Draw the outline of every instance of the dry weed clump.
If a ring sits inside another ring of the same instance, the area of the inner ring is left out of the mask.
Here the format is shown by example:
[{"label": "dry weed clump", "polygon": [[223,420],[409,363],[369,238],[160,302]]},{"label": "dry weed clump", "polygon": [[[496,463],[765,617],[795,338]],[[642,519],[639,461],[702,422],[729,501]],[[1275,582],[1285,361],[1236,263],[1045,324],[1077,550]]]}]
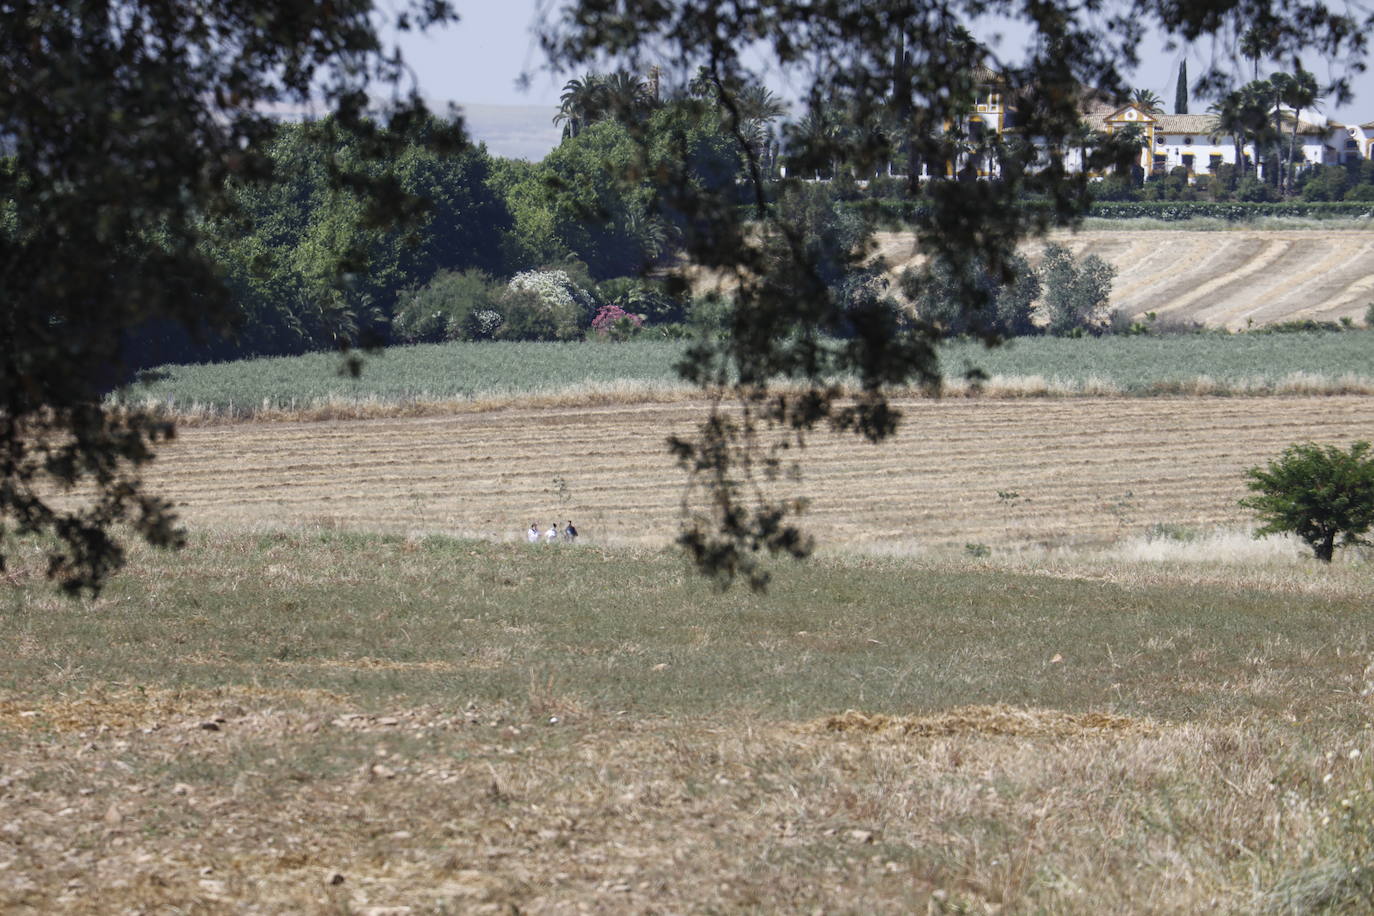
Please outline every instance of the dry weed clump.
[{"label": "dry weed clump", "polygon": [[972,735],[1058,738],[1106,734],[1129,735],[1155,734],[1159,728],[1149,720],[1102,713],[1075,714],[1045,709],[1025,709],[999,704],[988,706],[966,706],[931,716],[896,716],[851,710],[810,723],[803,727],[805,731],[874,734],[897,734],[913,737]]},{"label": "dry weed clump", "polygon": [[285,705],[300,706],[336,705],[345,702],[341,696],[322,690],[287,690],[235,685],[209,689],[171,689],[152,687],[133,689],[121,686],[102,686],[88,692],[58,696],[39,700],[0,696],[0,729],[31,731],[36,730],[64,733],[98,729],[103,731],[139,729],[179,722],[213,721],[227,709],[259,708]]}]

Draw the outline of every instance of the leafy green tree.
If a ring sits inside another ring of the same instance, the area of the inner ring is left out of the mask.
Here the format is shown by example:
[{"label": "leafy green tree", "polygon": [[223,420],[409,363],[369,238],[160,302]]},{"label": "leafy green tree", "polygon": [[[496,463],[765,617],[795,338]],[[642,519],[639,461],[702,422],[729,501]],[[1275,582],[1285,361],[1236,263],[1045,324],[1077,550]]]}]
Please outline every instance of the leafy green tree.
[{"label": "leafy green tree", "polygon": [[1177,80],[1174,107],[1174,114],[1189,114],[1189,96],[1186,58],[1180,62]]},{"label": "leafy green tree", "polygon": [[1374,456],[1370,455],[1370,442],[1358,440],[1347,451],[1331,445],[1294,444],[1263,468],[1249,468],[1247,486],[1255,495],[1241,500],[1241,505],[1254,510],[1262,523],[1255,535],[1290,533],[1298,535],[1312,548],[1316,559],[1330,563],[1337,545],[1346,546],[1369,543],[1362,537],[1374,524]]},{"label": "leafy green tree", "polygon": [[[920,271],[909,268],[902,277],[902,287],[918,318],[938,328],[942,336],[959,336],[963,335],[1012,337],[1036,334],[1041,329],[1034,323],[1035,305],[1042,292],[1040,280],[1027,261],[1018,255],[1008,264],[1012,277],[1009,281],[992,275],[984,265],[975,262],[963,266],[964,270],[973,272],[973,276],[962,280],[954,275],[955,268],[943,259],[933,261]],[[970,286],[977,286],[983,293],[984,301],[979,308],[972,307],[962,293]]]},{"label": "leafy green tree", "polygon": [[1347,188],[1348,174],[1345,168],[1338,166],[1320,166],[1307,173],[1301,191],[1302,199],[1309,201],[1338,201],[1344,199]]},{"label": "leafy green tree", "polygon": [[[0,525],[54,538],[48,571],[71,591],[96,590],[124,558],[115,533],[121,525],[159,546],[182,541],[170,503],[145,491],[139,472],[173,430],[159,417],[136,409],[105,407],[100,394],[130,373],[129,331],[161,322],[197,335],[231,332],[244,319],[207,243],[207,225],[238,216],[234,185],[270,188],[277,180],[268,150],[277,129],[271,110],[277,106],[321,105],[364,140],[363,159],[390,160],[402,144],[383,130],[416,124],[424,105],[398,88],[407,71],[379,37],[388,26],[420,27],[453,18],[444,2],[401,2],[384,15],[360,0],[279,3],[252,0],[207,4],[170,0],[124,0],[118,3],[23,0],[0,5],[0,145],[13,164],[0,172],[0,196],[11,225],[0,246]],[[404,220],[415,208],[393,181],[340,161],[325,162],[329,182],[354,189],[363,203],[355,215],[368,227]],[[366,119],[370,89],[396,99],[382,122]],[[454,151],[463,137],[447,127],[428,138],[434,147]],[[350,272],[344,256],[332,265],[337,277]]]},{"label": "leafy green tree", "polygon": [[484,339],[492,335],[482,331],[481,313],[500,313],[499,303],[504,284],[496,283],[484,270],[471,269],[463,271],[441,271],[421,288],[403,294],[393,322],[392,338],[404,343],[438,342],[444,340]]},{"label": "leafy green tree", "polygon": [[[328,117],[316,122],[282,125],[266,151],[276,181],[269,185],[232,181],[229,189],[236,209],[231,216],[206,222],[205,249],[223,271],[242,319],[228,338],[209,337],[198,345],[185,333],[159,324],[130,335],[130,358],[135,366],[174,361],[287,353],[338,346],[363,337],[384,338],[402,287],[422,285],[439,270],[499,269],[503,254],[500,241],[511,220],[504,202],[490,184],[490,158],[480,146],[441,156],[425,144],[426,135],[452,127],[434,119],[417,121],[385,160],[370,159],[361,148],[371,140]],[[330,180],[330,164],[392,184],[411,216],[403,228],[369,223],[365,190]]]},{"label": "leafy green tree", "polygon": [[1043,293],[1043,307],[1047,322],[1046,329],[1051,335],[1068,336],[1085,333],[1100,334],[1110,329],[1109,301],[1116,269],[1096,255],[1089,255],[1080,263],[1066,247],[1051,243],[1045,247],[1039,271]]},{"label": "leafy green tree", "polygon": [[535,179],[542,185],[551,214],[553,234],[560,244],[586,264],[595,278],[608,278],[636,273],[650,260],[645,240],[634,233],[634,221],[648,212],[653,192],[644,181],[621,181],[616,177],[629,174],[634,163],[639,160],[640,150],[628,130],[616,121],[602,119],[562,143],[545,158]]}]

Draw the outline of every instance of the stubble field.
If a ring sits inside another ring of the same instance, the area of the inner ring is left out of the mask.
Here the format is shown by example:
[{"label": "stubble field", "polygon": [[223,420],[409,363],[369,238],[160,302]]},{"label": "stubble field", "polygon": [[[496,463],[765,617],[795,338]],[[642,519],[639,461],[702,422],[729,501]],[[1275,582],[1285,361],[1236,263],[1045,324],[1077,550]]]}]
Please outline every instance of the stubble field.
[{"label": "stubble field", "polygon": [[[877,447],[820,434],[800,456],[803,480],[785,485],[811,501],[804,521],[824,547],[900,553],[967,544],[1060,546],[1091,545],[1143,534],[1158,526],[1202,530],[1246,525],[1249,517],[1235,503],[1245,494],[1243,473],[1296,441],[1348,442],[1374,432],[1374,399],[1358,397],[982,399],[914,400],[902,403],[907,421],[895,440]],[[688,434],[705,409],[698,402],[592,407],[518,407],[426,417],[314,423],[243,423],[185,429],[159,460],[149,482],[173,496],[192,526],[312,526],[398,533],[435,533],[500,540],[519,539],[530,524],[572,519],[591,540],[604,545],[666,546],[677,531],[685,478],[665,451],[666,436]]]},{"label": "stubble field", "polygon": [[[1050,237],[1079,255],[1096,254],[1118,269],[1111,306],[1135,317],[1152,311],[1162,318],[1236,330],[1281,321],[1306,319],[1334,321],[1344,317],[1360,320],[1374,300],[1374,233],[1362,229],[1336,230],[1309,228],[1289,230],[1235,229],[1200,231],[1172,228],[1166,230],[1092,229]],[[914,255],[911,235],[887,232],[879,236],[880,248],[891,264],[908,263]],[[1043,245],[1038,242],[1027,245],[1027,253],[1036,260]]]}]

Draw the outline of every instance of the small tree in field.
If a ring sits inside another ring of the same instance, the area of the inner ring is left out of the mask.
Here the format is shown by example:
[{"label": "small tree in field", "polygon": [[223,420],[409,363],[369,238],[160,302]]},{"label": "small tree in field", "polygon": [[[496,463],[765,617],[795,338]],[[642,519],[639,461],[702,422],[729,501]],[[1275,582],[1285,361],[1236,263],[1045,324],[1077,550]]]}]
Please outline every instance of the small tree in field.
[{"label": "small tree in field", "polygon": [[1277,459],[1271,460],[1266,468],[1252,468],[1247,471],[1248,488],[1257,494],[1241,500],[1241,505],[1255,510],[1263,523],[1256,535],[1293,532],[1310,545],[1319,561],[1330,562],[1339,536],[1341,546],[1369,543],[1361,537],[1374,525],[1374,457],[1369,456],[1370,442],[1360,441],[1353,444],[1348,452],[1334,446],[1320,446],[1312,443],[1292,445]]}]

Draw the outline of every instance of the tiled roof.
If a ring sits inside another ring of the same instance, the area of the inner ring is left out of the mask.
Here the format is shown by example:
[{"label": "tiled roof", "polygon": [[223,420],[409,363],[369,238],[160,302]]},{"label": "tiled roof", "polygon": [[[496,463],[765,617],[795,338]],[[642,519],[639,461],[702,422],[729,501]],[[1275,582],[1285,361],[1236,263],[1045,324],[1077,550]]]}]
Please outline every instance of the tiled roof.
[{"label": "tiled roof", "polygon": [[1164,114],[1156,117],[1157,122],[1155,129],[1156,133],[1179,134],[1208,135],[1215,130],[1216,120],[1215,116],[1210,114]]},{"label": "tiled roof", "polygon": [[1099,131],[1106,131],[1106,119],[1126,107],[1101,101],[1086,101],[1082,107],[1082,118],[1089,128]]},{"label": "tiled roof", "polygon": [[[1329,131],[1328,127],[1317,125],[1298,118],[1298,135],[1310,135],[1323,136]],[[1284,111],[1280,115],[1282,129],[1285,134],[1292,133],[1294,118],[1292,112]]]}]

